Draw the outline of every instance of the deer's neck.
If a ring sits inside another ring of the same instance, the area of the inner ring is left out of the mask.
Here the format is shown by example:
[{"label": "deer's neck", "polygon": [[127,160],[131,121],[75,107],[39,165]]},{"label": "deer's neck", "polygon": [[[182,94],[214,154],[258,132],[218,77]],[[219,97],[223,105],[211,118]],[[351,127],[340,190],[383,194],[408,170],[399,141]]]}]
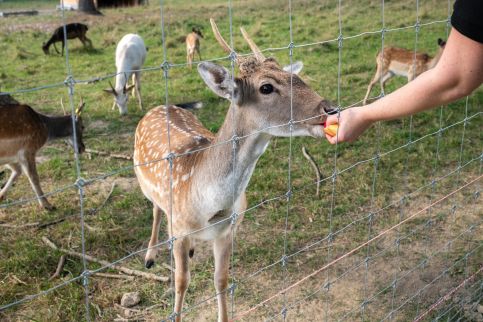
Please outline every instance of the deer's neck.
[{"label": "deer's neck", "polygon": [[[197,177],[196,195],[201,197],[200,200],[209,212],[216,212],[221,210],[225,210],[232,205],[234,200],[237,200],[240,195],[246,188],[258,160],[265,150],[268,145],[271,136],[267,134],[263,133],[252,134],[255,130],[248,127],[245,119],[239,112],[239,108],[232,106],[229,111],[223,125],[216,136],[212,144],[212,148],[203,151],[196,172]],[[235,134],[239,139],[234,142],[232,139]],[[249,134],[247,137],[242,137]]]},{"label": "deer's neck", "polygon": [[56,139],[68,137],[72,135],[72,121],[70,115],[64,116],[50,116],[40,115],[43,121],[47,128],[48,134],[48,141]]},{"label": "deer's neck", "polygon": [[126,85],[128,80],[128,76],[131,72],[132,67],[127,63],[125,59],[123,59],[120,63],[117,69],[116,81],[115,88],[117,92],[119,92],[124,89]]}]

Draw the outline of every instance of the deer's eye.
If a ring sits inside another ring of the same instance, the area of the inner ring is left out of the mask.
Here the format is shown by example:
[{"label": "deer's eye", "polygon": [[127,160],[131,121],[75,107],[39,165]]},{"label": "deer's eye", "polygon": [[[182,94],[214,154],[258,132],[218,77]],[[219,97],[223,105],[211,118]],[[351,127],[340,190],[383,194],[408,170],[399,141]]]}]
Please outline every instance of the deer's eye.
[{"label": "deer's eye", "polygon": [[270,84],[265,84],[261,86],[260,89],[259,89],[262,94],[266,95],[272,93],[273,91],[274,90],[272,85]]}]

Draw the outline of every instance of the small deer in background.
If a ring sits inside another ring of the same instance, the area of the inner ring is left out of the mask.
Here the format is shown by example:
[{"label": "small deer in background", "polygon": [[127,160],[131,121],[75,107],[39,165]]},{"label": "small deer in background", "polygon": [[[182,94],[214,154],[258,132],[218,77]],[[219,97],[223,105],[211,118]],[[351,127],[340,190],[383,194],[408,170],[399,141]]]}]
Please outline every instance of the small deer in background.
[{"label": "small deer in background", "polygon": [[395,76],[400,76],[407,77],[408,81],[409,82],[424,72],[434,67],[439,60],[443,52],[446,42],[441,39],[438,39],[439,48],[437,53],[433,58],[426,53],[416,53],[416,56],[413,51],[406,49],[394,47],[385,48],[377,54],[376,59],[377,68],[374,76],[368,87],[366,94],[363,101],[363,105],[366,105],[369,96],[372,88],[376,83],[380,82],[381,86],[381,91],[384,92],[385,83],[391,78]]},{"label": "small deer in background", "polygon": [[[323,126],[327,113],[333,111],[331,105],[310,88],[296,74],[303,68],[300,62],[281,68],[274,58],[265,58],[242,27],[242,33],[255,56],[235,58],[241,75],[233,79],[228,69],[210,62],[203,62],[198,65],[198,71],[208,87],[217,95],[231,102],[224,123],[216,135],[207,130],[193,114],[177,106],[161,106],[151,109],[138,124],[135,136],[134,158],[135,172],[143,193],[153,204],[153,215],[152,232],[144,265],[149,268],[153,265],[157,251],[158,237],[162,211],[166,214],[169,237],[176,237],[173,243],[173,251],[175,266],[175,320],[180,322],[184,297],[190,280],[189,259],[193,254],[193,240],[212,241],[215,261],[215,285],[218,303],[218,321],[228,321],[226,298],[233,229],[231,222],[237,225],[241,222],[246,205],[245,191],[258,160],[267,147],[272,137],[307,136],[324,137]],[[210,20],[216,39],[228,54],[234,52],[220,34],[214,20]],[[167,159],[169,152],[179,156],[172,159],[172,167]],[[233,135],[246,137],[237,141],[231,141]],[[236,158],[233,158],[232,144],[236,144]],[[294,122],[289,126],[292,115]]]},{"label": "small deer in background", "polygon": [[[71,23],[65,25],[67,35],[67,39],[72,39],[79,38],[85,48],[87,42],[92,49],[92,44],[91,40],[86,37],[86,34],[88,29],[87,25],[79,23]],[[61,55],[63,56],[64,49],[65,45],[64,34],[64,27],[60,25],[53,33],[50,39],[42,45],[43,52],[47,55],[49,54],[49,47],[53,44],[55,50],[59,55],[59,52],[55,44],[57,42],[62,42],[62,51]]]},{"label": "small deer in background", "polygon": [[186,38],[187,60],[187,62],[190,68],[191,68],[194,57],[196,51],[198,54],[200,62],[202,60],[200,52],[200,39],[204,37],[203,36],[201,30],[196,27],[192,27],[192,32],[187,35]]},{"label": "small deer in background", "polygon": [[[126,34],[118,44],[116,50],[116,69],[117,67],[116,84],[114,88],[110,82],[109,83],[111,88],[103,91],[114,95],[114,102],[112,108],[113,110],[117,104],[121,115],[127,114],[127,110],[128,92],[133,88],[132,95],[137,96],[140,110],[143,109],[140,90],[141,86],[140,81],[141,72],[140,70],[142,67],[146,58],[147,51],[143,40],[138,34]],[[133,84],[128,86],[127,84],[131,74]]]},{"label": "small deer in background", "polygon": [[[10,103],[0,104],[0,165],[5,165],[11,170],[11,174],[5,185],[0,191],[0,200],[5,199],[6,192],[22,172],[26,174],[41,206],[48,210],[55,209],[47,200],[40,186],[40,182],[36,167],[35,157],[38,150],[48,142],[55,139],[68,137],[70,143],[74,146],[73,136],[72,119],[70,115],[58,116],[47,116],[37,112],[27,105]],[[84,152],[85,148],[82,138],[84,128],[81,117],[81,112],[84,104],[81,98],[80,106],[76,109],[75,124],[78,153]]]}]

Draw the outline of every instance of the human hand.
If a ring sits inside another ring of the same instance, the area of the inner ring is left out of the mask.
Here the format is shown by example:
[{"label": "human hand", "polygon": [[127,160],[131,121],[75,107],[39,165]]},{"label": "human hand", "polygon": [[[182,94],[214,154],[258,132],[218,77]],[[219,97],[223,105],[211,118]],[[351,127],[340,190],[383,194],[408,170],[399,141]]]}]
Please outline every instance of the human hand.
[{"label": "human hand", "polygon": [[333,124],[338,124],[338,130],[337,135],[331,136],[327,134],[326,135],[327,140],[332,144],[344,142],[351,142],[356,140],[366,129],[372,125],[371,121],[365,117],[364,107],[353,107],[340,112],[339,118],[337,115],[329,115],[326,121],[326,126],[329,126]]}]

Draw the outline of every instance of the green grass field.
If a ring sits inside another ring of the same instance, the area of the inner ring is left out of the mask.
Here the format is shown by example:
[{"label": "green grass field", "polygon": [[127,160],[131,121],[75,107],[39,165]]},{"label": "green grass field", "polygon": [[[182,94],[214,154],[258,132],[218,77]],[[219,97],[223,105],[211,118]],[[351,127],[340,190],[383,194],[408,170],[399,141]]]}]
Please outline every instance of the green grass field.
[{"label": "green grass field", "polygon": [[[301,279],[374,236],[481,175],[482,117],[483,92],[481,87],[468,98],[414,117],[375,125],[358,142],[336,146],[311,138],[274,138],[256,168],[247,190],[249,208],[262,203],[246,213],[236,236],[230,277],[237,283],[234,299],[235,316]],[[390,233],[255,311],[244,321],[263,321],[281,312],[286,299],[289,321],[352,320],[377,321],[395,309],[393,320],[406,321],[417,316],[476,270],[482,261],[481,198],[475,193],[481,190],[481,179]],[[360,102],[375,71],[375,57],[381,46],[381,33],[356,34],[381,30],[381,1],[342,1],[341,18],[344,39],[340,53],[340,85],[338,81],[339,49],[338,1],[293,0],[292,7],[294,58],[305,63],[301,76],[320,95],[345,107]],[[66,11],[65,21],[87,23],[94,49],[84,49],[79,40],[69,41],[69,65],[75,80],[86,80],[115,73],[114,56],[116,44],[125,33],[140,33],[149,49],[145,67],[159,67],[165,59],[172,64],[186,63],[184,36],[195,26],[202,26],[204,35],[201,48],[203,60],[225,57],[210,29],[209,17],[215,18],[222,34],[229,39],[229,9],[226,1],[164,1],[165,54],[163,48],[159,1],[151,0],[148,6],[102,10],[103,16],[92,16]],[[63,283],[83,273],[83,261],[69,255],[60,277],[50,280],[62,253],[45,246],[41,237],[47,237],[63,248],[81,252],[81,232],[78,190],[71,188],[48,197],[57,210],[44,212],[35,201],[0,209],[0,307]],[[85,187],[86,253],[110,262],[147,247],[151,229],[151,205],[139,189],[130,161],[85,153],[81,158],[81,176],[87,180],[113,172],[117,173]],[[0,91],[7,92],[63,83],[67,76],[66,58],[56,54],[44,55],[40,46],[62,22],[61,12],[53,10],[59,1],[2,1],[0,11],[14,9],[40,9],[40,15],[0,18]],[[111,321],[120,317],[138,321],[164,320],[171,314],[172,298],[162,298],[170,284],[136,277],[133,281],[94,276],[89,279],[90,316],[94,321]],[[109,87],[107,80],[75,85],[75,105],[82,96],[86,103],[84,118],[86,123],[85,144],[88,149],[132,155],[135,127],[146,111],[139,111],[136,100],[130,97],[128,116],[120,117],[117,110],[111,110],[112,98],[101,90]],[[146,110],[162,104],[201,100],[206,107],[194,113],[210,131],[218,131],[230,103],[214,95],[205,85],[196,70],[181,66],[170,68],[166,94],[163,70],[146,71],[142,76],[142,94]],[[259,47],[283,64],[289,64],[289,3],[272,0],[233,1],[233,43],[238,52],[249,53],[238,28],[243,25]],[[416,20],[416,0],[386,0],[384,19],[387,30],[383,43],[436,54],[438,38],[447,38],[447,23],[424,24],[448,18],[448,6],[444,1],[420,0],[419,16],[422,26],[417,37],[413,26]],[[79,279],[37,298],[1,311],[2,321],[80,321],[86,319],[84,287]],[[211,245],[199,242],[191,266],[191,281],[185,303],[187,321],[216,321],[216,300],[203,301],[214,295]],[[38,165],[42,188],[47,193],[71,185],[77,179],[73,150],[59,140],[42,148]],[[46,114],[62,114],[60,99],[69,107],[68,88],[60,86],[12,95],[18,100]],[[479,284],[474,282],[458,293],[460,301],[449,301],[428,316],[433,318],[447,310],[448,316],[465,317],[461,301],[474,303]],[[331,180],[321,181],[319,198],[315,196],[315,173],[300,151],[304,146],[312,153],[325,179],[333,173],[335,162],[340,173],[333,185]],[[22,175],[0,206],[34,196],[26,177]],[[141,303],[129,314],[116,305],[124,292],[140,291]],[[169,277],[171,272],[160,263],[170,264],[169,250],[164,246],[150,272]],[[143,252],[119,263],[126,267],[144,271]],[[290,146],[292,151],[290,172],[293,195],[289,203],[282,197],[287,192]],[[388,81],[388,93],[407,82],[401,77]],[[285,270],[280,263],[286,242],[289,259]],[[6,182],[9,172],[0,170],[0,187]],[[160,241],[168,238],[163,220]],[[30,223],[46,224],[68,216],[56,224],[25,226]],[[384,154],[378,159],[365,162],[379,153]],[[88,262],[90,270],[101,266]],[[273,263],[277,263],[254,275],[250,275]],[[371,95],[380,95],[378,85]],[[219,63],[229,67],[228,59]],[[288,213],[287,234],[284,222]],[[114,274],[118,271],[109,269],[104,272]],[[104,202],[114,184],[112,195]],[[332,231],[333,239],[325,239]],[[413,144],[403,147],[412,138]],[[323,287],[330,280],[329,290]]]}]

